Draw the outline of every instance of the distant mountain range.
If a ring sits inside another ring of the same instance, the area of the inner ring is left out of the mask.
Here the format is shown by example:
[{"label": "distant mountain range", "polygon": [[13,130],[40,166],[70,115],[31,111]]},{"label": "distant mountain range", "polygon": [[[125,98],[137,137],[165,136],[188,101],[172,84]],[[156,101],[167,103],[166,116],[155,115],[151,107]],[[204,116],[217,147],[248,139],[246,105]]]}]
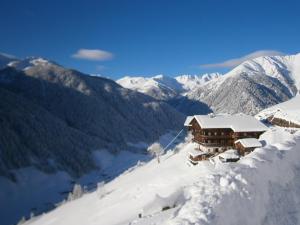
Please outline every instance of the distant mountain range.
[{"label": "distant mountain range", "polygon": [[185,75],[174,77],[175,78],[162,75],[158,75],[153,77],[134,77],[126,76],[116,81],[119,84],[126,88],[141,92],[160,100],[167,100],[176,97],[181,94],[194,90],[203,85],[207,82],[218,78],[222,75],[218,73],[211,73],[213,74],[195,75]]},{"label": "distant mountain range", "polygon": [[[157,99],[163,100],[170,103],[180,111],[186,114],[201,114],[211,110],[215,112],[236,113],[242,112],[253,115],[263,109],[273,105],[287,100],[299,93],[300,87],[300,54],[287,56],[270,56],[260,57],[252,60],[246,61],[229,72],[223,75],[216,73],[196,76],[188,75],[179,76],[174,78],[163,76],[162,75],[148,78],[140,77],[124,77],[116,81],[124,87],[147,94]],[[179,102],[185,107],[177,107]],[[202,104],[197,107],[191,108],[199,103]],[[187,111],[185,106],[189,107]]]}]

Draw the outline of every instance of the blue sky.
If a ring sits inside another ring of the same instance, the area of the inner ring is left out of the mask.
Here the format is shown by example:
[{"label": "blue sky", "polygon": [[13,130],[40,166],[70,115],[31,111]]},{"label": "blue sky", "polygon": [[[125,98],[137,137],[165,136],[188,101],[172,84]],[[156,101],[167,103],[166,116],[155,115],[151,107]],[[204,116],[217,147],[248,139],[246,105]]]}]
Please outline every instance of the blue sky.
[{"label": "blue sky", "polygon": [[[0,27],[0,52],[8,53],[19,57],[32,56],[42,56],[53,60],[67,67],[74,68],[87,73],[99,73],[110,77],[114,79],[126,75],[147,75],[164,74],[168,75],[189,74],[199,74],[207,72],[219,71],[223,72],[229,70],[240,58],[255,52],[254,55],[267,54],[274,54],[278,51],[289,54],[300,52],[300,1],[293,0],[277,1],[273,0],[231,1],[216,0],[156,1],[137,0],[81,1],[46,0],[42,1],[26,0],[1,0]],[[230,63],[221,63],[232,59],[238,59]]]}]

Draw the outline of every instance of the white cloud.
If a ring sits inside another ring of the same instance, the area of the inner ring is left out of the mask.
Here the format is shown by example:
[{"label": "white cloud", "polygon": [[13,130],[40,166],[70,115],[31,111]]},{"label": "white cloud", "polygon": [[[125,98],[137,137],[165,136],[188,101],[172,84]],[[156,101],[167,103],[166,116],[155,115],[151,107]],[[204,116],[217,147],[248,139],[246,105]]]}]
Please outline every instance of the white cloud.
[{"label": "white cloud", "polygon": [[12,55],[2,52],[0,52],[0,56],[1,55],[8,58],[14,59],[18,58],[16,56]]},{"label": "white cloud", "polygon": [[107,51],[102,50],[98,49],[79,49],[76,53],[72,55],[73,58],[89,60],[94,61],[100,61],[111,60],[114,56],[113,54]]},{"label": "white cloud", "polygon": [[272,50],[260,50],[251,53],[247,55],[243,56],[239,58],[235,58],[227,60],[223,62],[218,63],[206,64],[200,65],[201,67],[206,68],[232,68],[237,66],[243,62],[247,60],[253,59],[262,56],[268,56],[283,55],[283,53],[278,51]]}]

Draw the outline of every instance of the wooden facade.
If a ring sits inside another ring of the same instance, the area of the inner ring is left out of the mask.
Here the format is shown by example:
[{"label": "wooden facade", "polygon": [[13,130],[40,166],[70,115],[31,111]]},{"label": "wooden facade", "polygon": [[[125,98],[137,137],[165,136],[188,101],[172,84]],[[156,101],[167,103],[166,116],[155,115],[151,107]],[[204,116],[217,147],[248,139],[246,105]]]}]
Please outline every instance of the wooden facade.
[{"label": "wooden facade", "polygon": [[239,142],[235,144],[235,147],[238,151],[240,155],[244,155],[248,154],[254,150],[255,148],[256,147],[246,148]]},{"label": "wooden facade", "polygon": [[[246,138],[257,138],[258,140],[259,136],[264,132],[235,132],[230,128],[206,129],[202,129],[196,119],[191,120],[191,127],[190,125],[189,129],[192,133],[193,137],[193,141],[199,144],[199,149],[197,150],[203,150],[208,151],[214,153],[222,152],[228,149],[232,148],[236,148],[235,142],[239,139]],[[240,149],[241,153],[248,151],[241,148],[240,148],[236,149],[239,150]]]},{"label": "wooden facade", "polygon": [[294,122],[289,121],[279,118],[273,117],[275,116],[271,116],[267,118],[267,121],[273,125],[275,125],[283,127],[296,128],[300,128],[300,124],[292,123]]}]

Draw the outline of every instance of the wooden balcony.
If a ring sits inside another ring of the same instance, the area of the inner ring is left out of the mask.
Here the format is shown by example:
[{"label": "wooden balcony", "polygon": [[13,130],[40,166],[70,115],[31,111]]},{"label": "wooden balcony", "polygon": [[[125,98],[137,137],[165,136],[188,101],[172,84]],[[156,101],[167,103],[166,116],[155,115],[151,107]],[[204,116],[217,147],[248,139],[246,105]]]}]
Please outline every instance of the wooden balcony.
[{"label": "wooden balcony", "polygon": [[233,142],[231,143],[218,143],[220,142],[213,143],[209,143],[201,142],[195,139],[193,139],[193,141],[201,145],[208,147],[220,147],[233,146]]},{"label": "wooden balcony", "polygon": [[222,136],[224,135],[200,135],[199,134],[200,138],[207,139],[231,139],[232,137],[233,136],[227,135]]}]

